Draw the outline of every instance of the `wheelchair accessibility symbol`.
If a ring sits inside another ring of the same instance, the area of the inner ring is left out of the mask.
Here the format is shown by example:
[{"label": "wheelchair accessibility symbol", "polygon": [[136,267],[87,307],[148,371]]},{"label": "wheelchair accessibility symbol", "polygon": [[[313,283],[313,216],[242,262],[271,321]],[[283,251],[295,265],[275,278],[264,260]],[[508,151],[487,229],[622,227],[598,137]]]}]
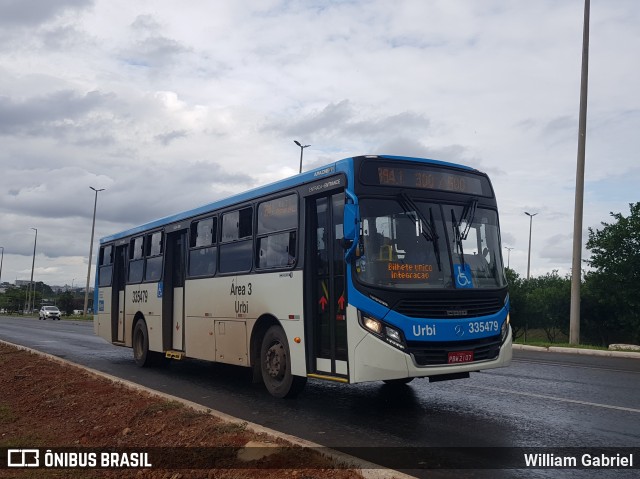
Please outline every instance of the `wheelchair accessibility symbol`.
[{"label": "wheelchair accessibility symbol", "polygon": [[456,285],[457,288],[473,288],[472,276],[470,266],[467,264],[462,265],[460,264],[454,264],[454,269]]}]

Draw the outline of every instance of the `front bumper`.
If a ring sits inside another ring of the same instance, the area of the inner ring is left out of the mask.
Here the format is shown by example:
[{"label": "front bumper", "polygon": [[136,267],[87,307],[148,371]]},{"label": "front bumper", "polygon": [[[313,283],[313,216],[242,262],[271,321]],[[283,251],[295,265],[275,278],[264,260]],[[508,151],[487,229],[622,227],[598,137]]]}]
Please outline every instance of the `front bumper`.
[{"label": "front bumper", "polygon": [[[436,359],[434,364],[428,364],[427,355],[418,352],[427,352],[427,348],[409,348],[407,352],[401,351],[383,341],[371,334],[366,335],[354,350],[355,354],[351,379],[352,383],[411,377],[424,377],[463,372],[469,372],[509,366],[512,356],[512,333],[510,327],[505,340],[501,345],[493,345],[499,348],[497,355],[489,354],[494,359],[486,359],[476,360],[470,363],[448,364],[443,363],[442,358],[450,350],[466,350],[464,343],[452,348],[428,348],[429,352],[435,352]],[[479,348],[487,349],[485,345],[478,345]],[[410,354],[413,350],[414,354]]]}]

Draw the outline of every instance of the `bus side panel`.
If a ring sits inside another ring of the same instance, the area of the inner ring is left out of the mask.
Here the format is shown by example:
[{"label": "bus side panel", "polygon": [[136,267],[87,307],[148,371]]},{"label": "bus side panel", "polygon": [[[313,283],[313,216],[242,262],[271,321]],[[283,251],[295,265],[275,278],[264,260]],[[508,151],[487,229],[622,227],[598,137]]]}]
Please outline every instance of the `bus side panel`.
[{"label": "bus side panel", "polygon": [[221,298],[229,295],[229,291],[221,291],[216,288],[222,285],[213,278],[186,280],[185,285],[185,339],[184,350],[189,357],[198,359],[215,361],[215,314],[216,304]]},{"label": "bus side panel", "polygon": [[137,314],[139,314],[143,316],[147,326],[149,341],[149,350],[163,352],[162,339],[162,327],[161,323],[162,303],[162,297],[158,297],[158,283],[144,283],[140,284],[126,285],[125,303],[126,321],[127,328],[125,330],[125,344],[132,348],[132,332],[131,327]]},{"label": "bus side panel", "polygon": [[[298,271],[282,272],[188,280],[185,286],[185,310],[186,314],[185,333],[185,351],[188,357],[240,365],[249,365],[249,347],[252,329],[257,319],[265,315],[271,315],[280,321],[289,341],[293,374],[305,376],[307,372],[305,363],[304,336],[302,317],[302,272]],[[295,337],[302,338],[300,343],[293,342]]]},{"label": "bus side panel", "polygon": [[98,304],[94,305],[95,310],[94,313],[94,333],[110,343],[112,342],[111,310],[111,297],[112,293],[111,286],[107,288],[100,288],[98,292]]},{"label": "bus side panel", "polygon": [[[237,294],[235,298],[231,297],[234,303],[233,311],[236,317],[242,317],[246,309],[248,318],[257,319],[266,314],[270,315],[278,319],[287,336],[290,351],[292,374],[305,377],[307,373],[305,354],[305,340],[303,318],[303,271],[283,271],[242,276],[238,276],[236,286],[240,287],[238,293],[242,293],[244,285],[245,295]],[[251,336],[251,329],[247,329],[247,344]],[[299,344],[294,341],[295,337],[300,338]]]},{"label": "bus side panel", "polygon": [[148,287],[149,294],[148,301],[145,305],[145,309],[142,309],[149,329],[149,347],[151,351],[164,352],[162,332],[162,294],[158,283],[149,283],[141,285],[143,287]]},{"label": "bus side panel", "polygon": [[216,320],[215,325],[216,346],[215,353],[217,362],[244,366],[248,366],[248,352],[247,327],[245,321],[231,320]]},{"label": "bus side panel", "polygon": [[[305,339],[303,325],[303,321],[289,321],[285,319],[280,322],[287,336],[290,352],[292,374],[298,376],[307,376],[307,369],[305,351]],[[298,343],[293,340],[297,337],[302,340]]]}]

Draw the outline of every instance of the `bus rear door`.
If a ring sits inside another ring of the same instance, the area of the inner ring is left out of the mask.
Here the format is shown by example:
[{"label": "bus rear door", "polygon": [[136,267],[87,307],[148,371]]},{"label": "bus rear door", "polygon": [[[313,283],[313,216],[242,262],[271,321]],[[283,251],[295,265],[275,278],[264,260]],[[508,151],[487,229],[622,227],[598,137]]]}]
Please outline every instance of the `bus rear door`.
[{"label": "bus rear door", "polygon": [[184,290],[186,269],[187,229],[167,234],[167,241],[163,280],[163,317],[163,350],[184,351]]},{"label": "bus rear door", "polygon": [[112,342],[117,343],[125,343],[125,303],[124,298],[126,281],[127,249],[126,245],[116,246],[114,260],[114,264],[112,285],[111,306],[111,320]]}]

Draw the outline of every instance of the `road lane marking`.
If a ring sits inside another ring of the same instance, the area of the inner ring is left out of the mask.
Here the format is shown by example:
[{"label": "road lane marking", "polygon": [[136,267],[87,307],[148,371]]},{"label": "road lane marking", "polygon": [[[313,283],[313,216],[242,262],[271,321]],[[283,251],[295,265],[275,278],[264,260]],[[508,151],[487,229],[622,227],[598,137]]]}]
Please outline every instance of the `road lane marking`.
[{"label": "road lane marking", "polygon": [[590,402],[557,397],[534,393],[531,393],[513,390],[491,387],[472,385],[467,386],[467,387],[492,391],[507,393],[536,398],[554,400],[554,401],[570,403],[602,408],[618,410],[627,412],[640,413],[640,409],[631,408]]},{"label": "road lane marking", "polygon": [[541,360],[517,359],[512,359],[512,362],[523,363],[527,363],[540,365],[544,365],[575,368],[597,370],[618,372],[636,374],[640,374],[640,371],[634,370],[624,369],[605,367],[593,366],[589,366],[557,362]]}]

